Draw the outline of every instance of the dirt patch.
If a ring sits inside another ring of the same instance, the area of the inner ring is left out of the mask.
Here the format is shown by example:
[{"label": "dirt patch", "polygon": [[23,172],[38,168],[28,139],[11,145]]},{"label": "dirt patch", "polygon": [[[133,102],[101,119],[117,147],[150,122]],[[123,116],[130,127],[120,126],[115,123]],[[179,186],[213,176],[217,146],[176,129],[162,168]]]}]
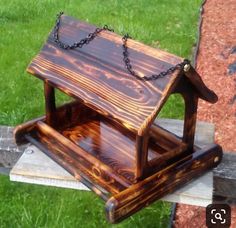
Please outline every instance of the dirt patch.
[{"label": "dirt patch", "polygon": [[200,100],[199,104],[198,119],[211,122],[215,124],[216,128],[215,136],[216,142],[223,146],[224,151],[236,151],[236,70],[236,19],[235,15],[236,11],[236,0],[229,0],[226,2],[223,0],[208,0],[204,6],[203,21],[202,25],[199,52],[196,63],[196,67],[206,84],[217,93],[219,100],[216,104],[212,105]]},{"label": "dirt patch", "polygon": [[[219,100],[216,104],[210,104],[200,99],[198,113],[198,120],[206,121],[214,123],[216,128],[215,135],[216,142],[222,146],[224,151],[232,152],[236,152],[236,19],[235,15],[236,11],[236,0],[207,0],[203,8],[202,23],[200,34],[200,40],[198,54],[196,57],[196,68],[206,85],[217,93]],[[176,212],[176,217],[174,226],[177,228],[200,227],[206,227],[205,216],[205,208],[178,204]],[[232,222],[231,227],[236,227],[236,208],[232,208]]]}]

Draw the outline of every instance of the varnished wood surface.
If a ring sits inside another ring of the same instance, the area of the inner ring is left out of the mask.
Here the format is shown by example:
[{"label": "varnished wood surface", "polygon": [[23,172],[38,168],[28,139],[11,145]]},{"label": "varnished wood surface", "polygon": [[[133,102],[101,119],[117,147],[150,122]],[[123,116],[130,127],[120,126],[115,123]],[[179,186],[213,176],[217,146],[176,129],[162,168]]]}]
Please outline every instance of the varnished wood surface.
[{"label": "varnished wood surface", "polygon": [[189,150],[192,151],[194,147],[194,140],[196,124],[197,116],[198,97],[197,96],[190,87],[190,89],[187,94],[187,92],[183,94],[183,96],[185,103],[185,112],[184,121],[183,138],[183,142],[187,145]]},{"label": "varnished wood surface", "polygon": [[[151,127],[148,156],[148,163],[144,170],[144,179],[135,179],[135,175],[137,166],[135,155],[135,135],[124,129],[120,129],[109,120],[99,115],[94,114],[83,108],[84,106],[77,102],[73,102],[58,109],[55,113],[62,122],[60,126],[57,124],[58,129],[54,129],[39,119],[18,127],[15,133],[19,141],[23,140],[23,136],[47,154],[103,199],[107,201],[107,215],[110,222],[117,222],[127,217],[169,192],[173,191],[176,187],[188,181],[208,168],[212,167],[220,161],[221,153],[221,149],[218,145],[201,150],[185,154],[187,144],[182,143],[180,139],[176,136],[155,125]],[[184,157],[179,157],[178,154],[184,152]],[[215,162],[214,160],[217,155],[219,159]],[[113,197],[108,201],[110,193]],[[65,118],[65,124],[62,123]],[[42,117],[41,120],[46,121]],[[71,114],[72,109],[74,114]]]},{"label": "varnished wood surface", "polygon": [[[96,157],[92,156],[81,148],[77,146],[72,142],[68,139],[64,137],[46,124],[42,122],[37,122],[37,131],[33,132],[29,134],[31,138],[35,139],[43,146],[42,150],[51,156],[76,177],[79,173],[83,173],[86,176],[91,179],[109,192],[114,194],[115,192],[119,192],[130,185],[128,181],[115,173],[113,169],[100,161]],[[31,140],[32,143],[35,144],[35,142]]]},{"label": "varnished wood surface", "polygon": [[[102,164],[104,164],[111,168],[117,175],[124,178],[129,184],[136,182],[137,178],[143,175],[138,175],[144,163],[138,166],[137,165],[138,160],[136,150],[137,149],[136,136],[127,130],[125,129],[119,129],[112,121],[94,113],[83,105],[75,101],[65,105],[57,109],[54,114],[56,120],[54,120],[55,126],[50,138],[51,144],[55,147],[59,145],[53,141],[54,134],[58,136],[58,132],[61,133],[61,140],[69,140],[74,144],[73,148],[78,147],[78,150],[82,149],[95,158]],[[147,156],[144,169],[147,176],[159,170],[167,164],[168,160],[173,158],[179,154],[183,153],[186,149],[186,147],[177,136],[155,125],[151,127],[150,140],[146,141],[148,149],[146,156]],[[22,134],[27,134],[31,132],[38,131],[38,120],[34,122],[32,121],[16,128],[15,132],[15,136],[18,142],[23,141]],[[140,150],[140,158],[142,158],[143,154],[142,150]],[[47,121],[42,118],[40,120]],[[92,163],[96,161],[91,160]]]},{"label": "varnished wood surface", "polygon": [[[77,126],[66,129],[61,132],[65,137],[69,139],[77,145],[95,157],[100,161],[105,164],[111,167],[117,174],[122,176],[131,182],[134,182],[137,176],[135,175],[137,171],[135,170],[140,170],[140,165],[138,168],[136,165],[136,158],[135,147],[136,145],[134,137],[127,137],[124,132],[120,132],[109,123],[109,121],[96,119],[92,119],[94,120],[87,121]],[[156,164],[157,167],[162,167],[164,160],[162,157],[167,152],[170,147],[164,148],[156,142],[150,142],[148,146],[147,161],[150,162],[153,160],[158,160],[159,164]],[[152,172],[154,171],[152,168]]]},{"label": "varnished wood surface", "polygon": [[[103,199],[107,200],[110,193],[116,198],[120,193],[129,194],[127,204],[125,203],[120,209],[120,201],[116,209],[109,209],[109,221],[114,222],[119,221],[134,213],[141,208],[166,194],[180,184],[193,178],[191,170],[195,170],[198,175],[207,168],[217,165],[221,158],[221,148],[216,145],[202,150],[197,151],[192,154],[165,166],[158,172],[134,184],[127,179],[127,172],[125,176],[118,170],[128,164],[122,164],[122,161],[133,161],[133,166],[135,162],[134,158],[122,157],[122,153],[127,152],[117,148],[114,152],[114,145],[108,144],[112,141],[101,140],[103,146],[97,144],[97,136],[102,134],[105,138],[114,131],[113,127],[104,122],[100,123],[95,120],[90,120],[89,124],[94,124],[94,132],[89,132],[86,127],[83,128],[83,123],[79,124],[80,130],[76,131],[73,127],[63,131],[62,129],[62,135],[46,124],[40,121],[36,122],[36,128],[27,133],[24,137],[39,148],[61,165],[79,180],[91,189]],[[128,143],[126,150],[131,146],[135,147],[135,139],[132,143]],[[128,137],[123,136],[119,137],[126,142]],[[151,188],[155,188],[151,194],[148,193]],[[141,193],[135,188],[142,188]],[[140,194],[139,199],[135,197],[136,194]],[[217,155],[219,159],[215,162],[214,160]],[[198,156],[202,157],[200,163]],[[156,186],[155,181],[159,184]],[[129,208],[130,203],[133,205]],[[84,123],[88,127],[88,123]],[[78,147],[73,143],[77,143]],[[156,152],[152,154],[156,156]],[[160,132],[164,131],[161,128]],[[127,197],[120,197],[124,199]],[[207,159],[210,159],[210,163]],[[111,154],[108,153],[110,150]]]},{"label": "varnished wood surface", "polygon": [[[135,182],[141,177],[149,176],[167,165],[172,163],[174,158],[175,159],[186,152],[187,144],[183,143],[180,138],[155,124],[152,125],[151,129],[146,142],[144,145],[147,147],[147,154],[143,153],[143,146],[137,154],[136,150],[140,148],[137,142],[136,136],[126,129],[120,129],[119,126],[114,124],[111,120],[98,115],[82,104],[76,101],[75,101],[58,108],[54,113],[54,122],[55,124],[53,132],[57,134],[57,131],[61,133],[61,141],[65,136],[65,140],[69,140],[74,143],[74,148],[78,145],[78,150],[82,149],[97,159],[102,164],[104,164],[111,168],[117,175],[124,178],[129,184]],[[37,120],[34,122],[30,121],[30,122],[16,128],[15,132],[15,136],[18,143],[22,140],[22,134],[26,134],[33,130],[38,131]],[[56,147],[57,143],[50,143]],[[41,120],[46,121],[42,117]],[[92,163],[94,162],[92,158]]]},{"label": "varnished wood surface", "polygon": [[[53,119],[54,123],[58,130],[68,128],[66,127],[72,126],[80,121],[84,121],[85,119],[93,117],[97,115],[94,111],[88,108],[79,102],[77,101],[72,101],[72,102],[64,104],[56,109],[54,115],[55,118]],[[14,133],[15,140],[17,144],[22,144],[26,142],[25,137],[25,135],[33,129],[36,125],[38,121],[45,121],[46,123],[46,116],[43,116],[29,121],[25,123],[19,125],[14,128]]]},{"label": "varnished wood surface", "polygon": [[[46,81],[69,95],[77,98],[96,111],[116,121],[130,130],[141,136],[144,135],[147,129],[154,120],[156,115],[172,91],[178,84],[178,79],[185,74],[178,69],[174,73],[155,81],[145,82],[138,80],[128,73],[123,62],[122,36],[116,34],[108,31],[102,31],[96,38],[87,45],[73,50],[66,50],[59,48],[53,40],[53,34],[51,33],[46,43],[39,54],[33,60],[28,68],[28,72]],[[129,39],[128,44],[131,62],[134,70],[141,76],[155,74],[157,74],[168,69],[175,64],[182,62],[183,59],[158,49],[152,48],[139,42]],[[85,37],[97,27],[67,16],[62,16],[59,35],[61,40],[66,43],[71,44]],[[192,67],[186,74],[196,89],[197,95],[208,101],[213,102],[217,101],[217,96],[205,86],[199,75],[198,75]]]},{"label": "varnished wood surface", "polygon": [[[128,73],[122,60],[122,37],[111,32],[103,31],[88,45],[81,49],[65,50],[58,47],[53,40],[51,32],[45,45],[29,66],[27,71],[44,80],[45,89],[46,117],[25,124],[16,128],[15,135],[17,142],[22,142],[26,139],[38,147],[60,164],[79,180],[83,182],[106,201],[110,193],[113,197],[107,202],[108,219],[112,222],[120,221],[170,191],[180,184],[186,182],[203,171],[219,163],[221,157],[222,149],[217,145],[202,150],[194,145],[194,140],[198,97],[214,103],[218,97],[205,86],[200,77],[192,67],[185,74],[183,69],[177,69],[172,73],[155,81],[144,82],[136,79]],[[135,41],[128,40],[129,51],[132,64],[134,69],[140,76],[144,75],[157,74],[182,61],[181,58],[147,46]],[[173,93],[180,93],[185,99],[185,119],[183,135],[182,139],[152,123],[168,98]],[[95,30],[93,26],[66,16],[62,16],[60,35],[61,41],[70,44],[83,38]],[[75,98],[75,102],[56,108],[55,102],[54,87]]]},{"label": "varnished wood surface", "polygon": [[115,223],[119,222],[128,217],[139,210],[145,206],[147,206],[154,201],[160,198],[164,195],[168,193],[173,192],[180,184],[184,184],[190,181],[191,179],[200,175],[205,171],[209,169],[218,165],[222,157],[222,148],[217,145],[211,145],[201,150],[194,152],[192,156],[189,156],[183,159],[178,161],[172,165],[138,183],[133,185],[129,188],[115,195],[108,200],[106,204],[106,213],[107,217],[110,222]]},{"label": "varnished wood surface", "polygon": [[[124,66],[122,52],[122,37],[108,31],[104,31],[88,45],[81,49],[71,50],[64,50],[58,47],[52,40],[52,34],[39,54],[28,67],[29,72],[48,82],[70,95],[82,100],[86,105],[115,120],[136,133],[140,128],[145,128],[147,124],[151,121],[163,102],[163,99],[169,91],[179,73],[178,69],[174,74],[165,77],[154,82],[144,82],[136,79],[128,73]],[[182,61],[182,59],[173,55],[167,53],[147,46],[129,39],[128,44],[130,48],[130,56],[134,69],[142,75],[148,75],[160,72],[167,69],[174,64]],[[80,21],[73,20],[69,17],[63,15],[60,34],[62,40],[69,43],[87,36],[88,32],[93,31],[95,27]]]},{"label": "varnished wood surface", "polygon": [[[10,180],[21,182],[34,184],[47,185],[66,188],[71,188],[79,190],[87,190],[87,188],[79,182],[71,175],[66,172],[60,165],[55,164],[55,162],[47,156],[40,150],[31,144],[20,158],[17,163],[11,171],[10,176]],[[164,197],[164,201],[183,203],[200,206],[206,206],[212,202],[212,188],[213,176],[211,171],[205,178],[205,175],[192,182],[185,187],[179,189],[173,194]],[[202,122],[197,122],[196,135],[195,143],[202,147],[207,144],[214,142],[214,131],[213,124]],[[183,121],[170,119],[158,119],[158,125],[180,136],[181,136],[181,130],[183,127]],[[0,152],[3,146],[0,141]],[[6,148],[10,144],[5,144]],[[34,153],[28,153],[28,151],[32,151]],[[10,137],[12,141],[12,135],[10,134]],[[12,151],[15,147],[9,149]],[[226,173],[228,169],[224,169]]]},{"label": "varnished wood surface", "polygon": [[189,71],[185,73],[186,77],[189,79],[196,89],[198,93],[199,97],[211,103],[216,103],[218,100],[218,98],[214,91],[213,91],[206,87],[206,86],[200,76],[195,70],[192,66]]},{"label": "varnished wood surface", "polygon": [[46,82],[44,82],[44,86],[45,102],[46,120],[47,123],[52,126],[56,124],[56,119],[57,117],[55,115],[56,110],[55,95],[55,91],[54,87],[53,87]]}]

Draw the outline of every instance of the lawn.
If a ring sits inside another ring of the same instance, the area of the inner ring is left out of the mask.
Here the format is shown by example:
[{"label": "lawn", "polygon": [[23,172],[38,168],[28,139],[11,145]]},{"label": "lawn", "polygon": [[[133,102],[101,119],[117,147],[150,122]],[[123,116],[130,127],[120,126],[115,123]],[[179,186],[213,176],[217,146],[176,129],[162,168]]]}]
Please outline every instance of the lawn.
[{"label": "lawn", "polygon": [[[197,27],[197,22],[201,0],[152,0],[148,1],[142,0],[133,1],[129,0],[78,1],[74,0],[33,0],[29,1],[23,0],[0,0],[0,116],[0,125],[15,125],[43,114],[44,108],[42,82],[28,75],[25,70],[30,61],[38,52],[55,22],[55,16],[60,10],[68,14],[99,26],[107,24],[120,34],[129,33],[133,38],[149,45],[163,49],[180,56],[191,59],[193,47],[196,41]],[[0,176],[0,227],[101,227],[109,226],[104,218],[103,207],[103,202],[92,193],[29,185],[9,182],[7,177]],[[117,227],[144,227],[167,227],[170,208],[168,203],[157,202],[118,225]],[[161,114],[162,117],[183,118],[183,101],[177,96],[172,96]],[[62,94],[57,93],[61,103],[67,99]]]}]

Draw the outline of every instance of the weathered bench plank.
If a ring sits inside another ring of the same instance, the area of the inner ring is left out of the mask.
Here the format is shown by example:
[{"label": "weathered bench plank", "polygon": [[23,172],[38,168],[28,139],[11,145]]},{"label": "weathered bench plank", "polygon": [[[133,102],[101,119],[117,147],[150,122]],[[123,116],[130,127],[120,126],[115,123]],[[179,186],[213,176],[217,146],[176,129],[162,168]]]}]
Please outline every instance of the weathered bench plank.
[{"label": "weathered bench plank", "polygon": [[27,146],[28,145],[18,146],[16,145],[14,141],[13,134],[13,127],[7,126],[0,126],[0,173],[6,173],[4,172],[10,169],[16,162],[22,154],[25,149]]},{"label": "weathered bench plank", "polygon": [[213,198],[214,202],[217,202],[236,203],[236,155],[232,153],[225,153],[223,158],[222,161],[219,166],[215,168],[213,172],[214,176],[213,182],[214,184],[214,193]]}]

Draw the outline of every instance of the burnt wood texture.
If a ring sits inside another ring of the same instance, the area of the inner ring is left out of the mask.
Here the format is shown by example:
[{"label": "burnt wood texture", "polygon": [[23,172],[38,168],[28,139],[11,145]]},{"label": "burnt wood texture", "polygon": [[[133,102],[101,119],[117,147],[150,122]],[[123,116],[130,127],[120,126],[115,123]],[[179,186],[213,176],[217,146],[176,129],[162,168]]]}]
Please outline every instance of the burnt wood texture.
[{"label": "burnt wood texture", "polygon": [[[138,80],[126,71],[122,58],[122,37],[112,32],[103,31],[88,45],[72,50],[61,49],[53,40],[53,30],[47,41],[40,52],[29,65],[27,71],[44,81],[46,115],[15,127],[15,138],[18,145],[28,141],[34,144],[102,198],[106,201],[106,211],[108,220],[113,223],[118,222],[175,189],[180,185],[186,183],[206,170],[215,166],[220,162],[222,155],[222,148],[216,144],[203,148],[197,147],[194,143],[198,98],[214,103],[218,100],[215,93],[207,88],[198,74],[192,66],[186,73],[183,69],[178,69],[163,78],[153,81],[145,81]],[[157,74],[182,61],[183,59],[160,50],[152,48],[133,40],[129,39],[127,43],[133,67],[139,75],[146,75]],[[169,96],[174,93],[179,93],[183,96],[185,103],[185,119],[183,137],[179,137],[157,125],[154,121]],[[96,27],[63,15],[61,19],[60,38],[63,42],[70,44],[87,36],[90,32],[94,31]],[[56,107],[55,100],[55,87],[76,100],[60,107]]]}]

